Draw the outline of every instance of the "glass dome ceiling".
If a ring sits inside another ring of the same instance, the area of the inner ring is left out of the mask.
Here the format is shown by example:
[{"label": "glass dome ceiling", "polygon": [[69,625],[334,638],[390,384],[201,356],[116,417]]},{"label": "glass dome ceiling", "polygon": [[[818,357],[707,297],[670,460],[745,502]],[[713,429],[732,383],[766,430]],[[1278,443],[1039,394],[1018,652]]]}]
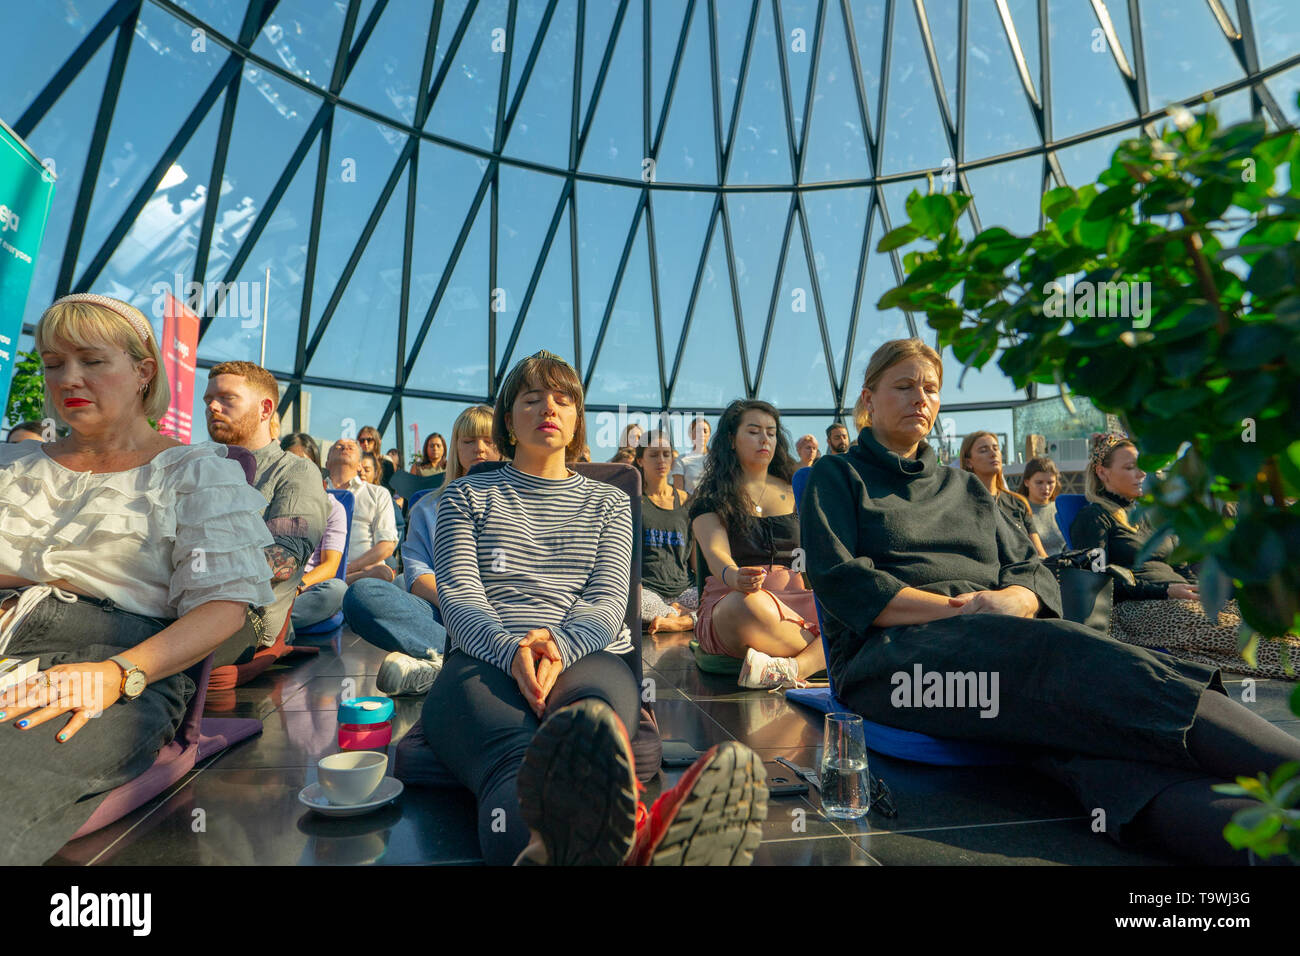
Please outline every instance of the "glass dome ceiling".
[{"label": "glass dome ceiling", "polygon": [[[930,330],[874,303],[902,276],[899,254],[873,251],[926,176],[974,196],[961,228],[1036,229],[1044,189],[1094,180],[1115,144],[1178,102],[1194,104],[1209,91],[1224,123],[1260,115],[1273,126],[1296,124],[1300,70],[1300,22],[1288,0],[275,0],[56,0],[3,5],[0,26],[13,39],[0,114],[55,171],[59,183],[25,318],[29,325],[57,294],[91,290],[124,297],[156,317],[163,289],[202,303],[201,368],[226,359],[259,359],[265,307],[265,363],[284,385],[285,428],[334,438],[351,421],[378,424],[388,446],[448,426],[465,403],[491,398],[516,359],[545,347],[575,362],[588,388],[588,408],[716,412],[734,397],[757,395],[783,408],[790,432],[819,431],[852,406],[867,358],[883,340]],[[947,378],[942,401],[962,432],[1010,421],[1009,406],[1028,399],[994,369]]]}]

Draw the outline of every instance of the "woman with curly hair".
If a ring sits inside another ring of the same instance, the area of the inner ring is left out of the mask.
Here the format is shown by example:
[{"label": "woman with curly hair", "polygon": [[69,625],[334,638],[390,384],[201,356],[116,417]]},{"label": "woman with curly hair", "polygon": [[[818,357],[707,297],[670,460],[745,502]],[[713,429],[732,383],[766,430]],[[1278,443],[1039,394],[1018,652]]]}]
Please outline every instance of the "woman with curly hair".
[{"label": "woman with curly hair", "polygon": [[702,651],[744,659],[739,679],[741,686],[761,689],[802,682],[825,667],[813,597],[794,565],[801,557],[799,520],[790,481],[798,463],[791,457],[776,407],[760,400],[738,400],[730,404],[720,419],[705,468],[691,506],[692,528],[710,571],[700,601],[697,632]]}]

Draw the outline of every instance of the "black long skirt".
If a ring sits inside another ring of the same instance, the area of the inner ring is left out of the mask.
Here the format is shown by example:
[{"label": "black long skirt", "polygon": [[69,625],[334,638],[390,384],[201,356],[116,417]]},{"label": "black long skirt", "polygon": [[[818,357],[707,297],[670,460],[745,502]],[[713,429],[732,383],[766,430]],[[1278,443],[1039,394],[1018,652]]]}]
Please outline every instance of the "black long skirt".
[{"label": "black long skirt", "polygon": [[1200,697],[1207,688],[1225,693],[1218,669],[1128,645],[1069,621],[980,614],[916,625],[869,629],[864,635],[848,633],[832,641],[829,657],[836,695],[858,713],[875,722],[938,737],[1022,746],[1036,766],[1068,785],[1087,808],[1104,808],[1113,834],[1166,786],[1205,776],[1187,750],[1186,739]]}]

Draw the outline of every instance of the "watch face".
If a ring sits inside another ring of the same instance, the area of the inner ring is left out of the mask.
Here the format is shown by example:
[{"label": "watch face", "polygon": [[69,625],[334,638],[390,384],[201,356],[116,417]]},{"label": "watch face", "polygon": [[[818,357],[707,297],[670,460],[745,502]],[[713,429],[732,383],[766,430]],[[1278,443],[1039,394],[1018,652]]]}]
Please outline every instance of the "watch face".
[{"label": "watch face", "polygon": [[136,671],[128,675],[125,682],[124,693],[128,698],[136,698],[142,693],[147,685],[147,679],[142,672]]}]

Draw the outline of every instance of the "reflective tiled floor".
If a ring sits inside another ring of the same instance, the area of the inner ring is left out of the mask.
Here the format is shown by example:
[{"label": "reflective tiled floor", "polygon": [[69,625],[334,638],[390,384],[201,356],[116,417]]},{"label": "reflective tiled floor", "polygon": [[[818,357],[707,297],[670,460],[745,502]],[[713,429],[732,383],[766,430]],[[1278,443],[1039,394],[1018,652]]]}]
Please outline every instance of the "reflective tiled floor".
[{"label": "reflective tiled floor", "polygon": [[[479,864],[473,799],[467,791],[408,788],[396,805],[370,815],[347,819],[322,818],[298,803],[298,791],[316,779],[316,760],[336,750],[336,707],[341,696],[375,694],[374,677],[384,653],[345,631],[337,644],[298,664],[274,667],[249,685],[210,699],[209,715],[255,717],[263,721],[263,733],[205,763],[159,798],[102,831],[68,845],[52,862],[57,865],[326,864]],[[890,784],[900,813],[892,820],[871,813],[862,824],[823,818],[817,793],[772,798],[756,865],[869,865],[892,864],[989,865],[1059,864],[1072,865],[1165,864],[1164,858],[1121,848],[1108,838],[1092,832],[1088,818],[1064,789],[1026,768],[951,768],[924,766],[872,755],[870,768]],[[756,749],[774,774],[786,771],[772,760],[781,755],[803,766],[818,764],[821,716],[786,702],[781,694],[742,690],[730,679],[701,673],[687,646],[691,635],[645,636],[646,677],[652,680],[661,735],[701,750],[733,737]],[[1259,681],[1251,708],[1300,738],[1300,724],[1286,706],[1291,683]],[[394,741],[420,718],[421,699],[397,700]],[[665,769],[647,795],[675,782],[683,771]],[[1240,699],[1241,681],[1230,681],[1228,690]]]}]

